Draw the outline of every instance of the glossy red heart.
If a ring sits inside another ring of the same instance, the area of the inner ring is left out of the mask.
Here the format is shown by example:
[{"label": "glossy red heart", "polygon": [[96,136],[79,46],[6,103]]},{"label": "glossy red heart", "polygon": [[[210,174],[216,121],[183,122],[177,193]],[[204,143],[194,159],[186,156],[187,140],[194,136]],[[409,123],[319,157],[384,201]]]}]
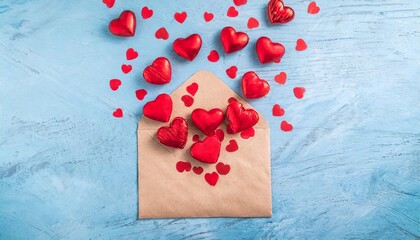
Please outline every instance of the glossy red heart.
[{"label": "glossy red heart", "polygon": [[223,111],[217,108],[213,109],[209,111],[199,108],[197,109],[196,109],[192,112],[191,117],[192,121],[197,128],[207,135],[211,134],[214,131],[218,128],[223,121],[224,119],[224,115]]},{"label": "glossy red heart", "polygon": [[223,28],[220,34],[220,39],[224,49],[225,53],[232,53],[238,51],[242,49],[248,44],[249,40],[249,38],[247,34],[243,32],[238,32],[232,27],[228,26],[228,27]]},{"label": "glossy red heart", "polygon": [[260,37],[257,41],[256,45],[256,49],[258,57],[261,63],[265,64],[268,63],[278,61],[282,58],[285,53],[285,49],[283,45],[279,43],[272,42],[270,38],[264,37]]},{"label": "glossy red heart", "polygon": [[180,117],[175,117],[172,121],[169,127],[164,126],[164,127],[159,128],[157,132],[157,137],[160,143],[167,146],[177,148],[183,149],[185,146],[187,142],[188,132],[188,126],[187,122],[184,118]]},{"label": "glossy red heart", "polygon": [[193,158],[201,162],[206,163],[212,164],[217,162],[220,154],[221,144],[220,140],[215,136],[211,136],[207,137],[202,141],[197,142],[193,144],[190,150],[190,153]]},{"label": "glossy red heart", "polygon": [[186,38],[179,38],[174,41],[173,46],[173,50],[180,56],[190,61],[193,61],[199,52],[201,48],[202,44],[202,40],[200,35],[196,34],[192,34]]},{"label": "glossy red heart", "polygon": [[147,19],[153,16],[153,10],[148,8],[147,6],[146,6],[142,8],[141,14],[143,19]]},{"label": "glossy red heart", "polygon": [[187,13],[185,12],[176,12],[174,15],[175,20],[180,23],[182,24],[186,19],[187,17]]},{"label": "glossy red heart", "polygon": [[176,165],[176,167],[177,171],[181,173],[185,171],[188,172],[191,170],[192,166],[190,162],[178,161]]},{"label": "glossy red heart", "polygon": [[269,4],[267,9],[270,22],[273,24],[284,24],[289,22],[293,20],[295,15],[294,10],[290,7],[284,5],[283,0],[270,0]]},{"label": "glossy red heart", "polygon": [[109,25],[109,31],[113,34],[117,36],[124,37],[131,37],[135,35],[136,27],[136,19],[135,15],[132,11],[128,10],[125,10],[120,14],[119,18],[112,20]]},{"label": "glossy red heart", "polygon": [[171,81],[171,73],[172,75],[171,65],[168,59],[164,57],[160,57],[155,59],[151,65],[145,68],[143,72],[143,76],[145,80],[146,81],[152,84],[160,85],[168,83]]},{"label": "glossy red heart", "polygon": [[161,94],[153,101],[151,101],[145,104],[143,108],[143,114],[147,117],[154,120],[162,122],[168,122],[170,119],[172,112],[173,105],[172,100],[170,96],[166,94]]},{"label": "glossy red heart", "polygon": [[251,109],[245,109],[240,102],[236,101],[233,101],[228,105],[226,113],[227,118],[228,122],[228,126],[227,126],[229,133],[237,133],[248,129],[251,128],[258,123],[259,119],[259,115],[258,114],[255,110]]},{"label": "glossy red heart", "polygon": [[226,70],[226,74],[227,74],[229,78],[233,79],[237,77],[237,73],[238,69],[236,66],[232,66]]},{"label": "glossy red heart", "polygon": [[245,97],[249,99],[255,99],[260,98],[265,96],[269,93],[270,89],[270,86],[268,82],[259,78],[259,76],[254,72],[250,71],[246,73],[245,73],[242,79],[242,90]]},{"label": "glossy red heart", "polygon": [[215,172],[211,172],[213,173],[206,173],[204,178],[205,178],[206,181],[209,185],[214,186],[217,184],[219,177],[219,175]]},{"label": "glossy red heart", "polygon": [[236,140],[232,139],[234,140],[230,140],[228,145],[227,145],[225,149],[226,149],[227,152],[234,152],[238,150],[239,148],[238,144],[237,144]]},{"label": "glossy red heart", "polygon": [[127,48],[126,55],[126,59],[128,60],[132,60],[137,58],[138,56],[138,52],[133,49],[134,48],[129,48],[128,50]]},{"label": "glossy red heart", "polygon": [[221,175],[227,175],[230,171],[230,165],[222,163],[223,162],[219,162],[216,166],[216,168],[217,172]]}]

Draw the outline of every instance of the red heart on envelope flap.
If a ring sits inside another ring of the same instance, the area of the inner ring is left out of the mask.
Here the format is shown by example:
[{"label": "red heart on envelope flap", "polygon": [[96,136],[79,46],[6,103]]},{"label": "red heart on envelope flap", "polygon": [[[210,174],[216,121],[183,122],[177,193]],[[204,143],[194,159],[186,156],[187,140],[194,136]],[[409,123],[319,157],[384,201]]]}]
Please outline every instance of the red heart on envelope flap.
[{"label": "red heart on envelope flap", "polygon": [[109,31],[113,34],[117,36],[126,37],[131,37],[135,35],[136,25],[136,19],[135,15],[132,11],[128,10],[125,10],[127,11],[123,11],[120,15],[119,18],[112,20],[109,25]]},{"label": "red heart on envelope flap", "polygon": [[160,85],[168,83],[171,81],[171,65],[168,59],[164,57],[159,57],[154,60],[152,64],[144,69],[143,74],[144,79],[148,82],[152,84]]},{"label": "red heart on envelope flap", "polygon": [[170,119],[172,113],[172,109],[173,105],[172,100],[170,96],[166,94],[161,94],[153,101],[149,102],[144,105],[143,110],[144,115],[149,118],[157,121],[164,122],[168,122]]},{"label": "red heart on envelope flap", "polygon": [[203,110],[205,109],[198,108],[193,111],[191,115],[192,122],[204,133],[208,135],[218,128],[218,126],[222,123],[224,118],[224,114],[222,110],[216,108],[209,111]]},{"label": "red heart on envelope flap", "polygon": [[267,10],[268,12],[269,19],[272,24],[284,24],[289,22],[293,20],[295,15],[293,9],[289,7],[285,6],[282,0],[270,0]]},{"label": "red heart on envelope flap", "polygon": [[257,41],[256,45],[256,49],[258,57],[261,63],[265,64],[268,63],[278,61],[282,58],[285,53],[285,49],[283,45],[279,43],[272,42],[270,38],[264,37],[260,37]]},{"label": "red heart on envelope flap", "polygon": [[211,136],[207,137],[202,141],[197,142],[193,144],[190,150],[190,153],[193,158],[201,162],[206,163],[212,164],[217,162],[220,154],[221,144],[220,140],[215,136]]},{"label": "red heart on envelope flap", "polygon": [[250,72],[245,73],[242,79],[242,90],[245,97],[250,99],[254,99],[263,97],[267,95],[270,90],[270,86],[268,82],[259,78],[259,76],[254,72],[250,71]]},{"label": "red heart on envelope flap", "polygon": [[187,142],[188,130],[188,126],[187,122],[184,118],[180,117],[175,117],[172,121],[169,127],[162,127],[158,129],[157,134],[158,141],[165,145],[171,147],[183,149],[185,146]]},{"label": "red heart on envelope flap", "polygon": [[196,34],[192,34],[186,38],[179,38],[174,41],[173,46],[173,50],[180,56],[190,61],[193,61],[199,52],[201,48],[202,44],[202,40],[200,35]]},{"label": "red heart on envelope flap", "polygon": [[245,109],[240,102],[236,101],[233,101],[228,105],[226,113],[228,121],[228,133],[237,133],[248,129],[252,127],[257,124],[259,120],[259,116],[257,112],[255,110],[251,109]]},{"label": "red heart on envelope flap", "polygon": [[249,38],[247,34],[243,32],[236,32],[236,30],[232,27],[228,26],[228,27],[223,28],[220,34],[220,38],[225,52],[228,53],[232,53],[238,51],[242,49],[248,44]]}]

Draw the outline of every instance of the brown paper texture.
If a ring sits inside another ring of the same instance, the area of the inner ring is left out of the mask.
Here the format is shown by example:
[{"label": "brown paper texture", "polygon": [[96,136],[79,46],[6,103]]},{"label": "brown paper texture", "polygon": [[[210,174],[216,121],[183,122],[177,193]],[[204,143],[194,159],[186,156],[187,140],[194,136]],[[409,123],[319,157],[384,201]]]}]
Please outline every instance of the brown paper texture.
[{"label": "brown paper texture", "polygon": [[[222,143],[221,152],[218,162],[222,162],[231,166],[230,172],[226,175],[220,175],[216,186],[210,186],[204,179],[205,173],[216,172],[216,164],[204,164],[192,158],[189,152],[190,148],[193,143],[192,138],[197,133],[202,141],[205,135],[191,123],[190,114],[195,108],[202,108],[206,110],[217,108],[225,111],[228,104],[228,99],[234,97],[248,109],[252,107],[214,75],[207,71],[200,71],[195,74],[171,94],[173,102],[173,112],[170,119],[180,116],[187,119],[189,130],[187,146],[183,149],[177,149],[165,146],[159,143],[156,136],[156,132],[160,127],[169,125],[169,123],[161,123],[142,116],[138,126],[139,218],[175,218],[198,217],[271,217],[272,210],[270,164],[270,132],[268,123],[260,113],[260,121],[254,126],[255,136],[248,139],[242,139],[239,133],[231,135],[226,133],[226,123],[224,122],[219,128],[224,131],[225,137]],[[180,98],[184,95],[188,95],[186,88],[195,81],[200,86],[194,97],[194,104],[190,107],[186,107]],[[192,171],[179,173],[176,169],[177,161],[188,161],[194,166],[200,166],[204,168],[204,172],[199,176]],[[239,146],[239,150],[235,152],[227,152],[225,148],[231,139],[235,139]]]}]

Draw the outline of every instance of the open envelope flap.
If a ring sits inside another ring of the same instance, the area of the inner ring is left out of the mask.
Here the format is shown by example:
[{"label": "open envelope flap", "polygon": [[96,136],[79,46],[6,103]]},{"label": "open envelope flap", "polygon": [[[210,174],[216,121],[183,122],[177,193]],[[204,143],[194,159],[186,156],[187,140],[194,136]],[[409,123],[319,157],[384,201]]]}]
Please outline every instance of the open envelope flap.
[{"label": "open envelope flap", "polygon": [[[204,164],[190,157],[189,149],[193,143],[192,139],[193,135],[198,134],[202,140],[206,136],[194,126],[190,119],[191,112],[196,108],[202,108],[208,110],[215,108],[226,110],[229,98],[233,97],[244,104],[245,108],[252,108],[249,104],[212,74],[206,71],[202,71],[195,74],[171,94],[174,106],[171,120],[179,116],[188,119],[189,132],[187,146],[183,149],[170,148],[159,143],[156,137],[157,129],[170,123],[161,123],[143,117],[140,121],[138,130],[139,180],[139,218],[214,217],[271,217],[271,201],[270,148],[269,124],[260,114],[260,120],[255,127],[255,136],[248,139],[243,139],[237,134],[226,134],[226,122],[219,127],[225,131],[225,137],[223,141],[219,161],[230,165],[231,169],[227,175],[220,175],[216,186],[211,186],[203,179],[206,173],[216,172],[215,164]],[[195,82],[200,86],[194,97],[194,105],[186,108],[180,97],[187,94],[186,87]],[[178,161],[190,162],[194,167],[201,167],[205,170],[199,176],[192,171],[179,173],[175,168]],[[227,152],[225,148],[233,138],[237,141],[239,148],[236,152]]]}]

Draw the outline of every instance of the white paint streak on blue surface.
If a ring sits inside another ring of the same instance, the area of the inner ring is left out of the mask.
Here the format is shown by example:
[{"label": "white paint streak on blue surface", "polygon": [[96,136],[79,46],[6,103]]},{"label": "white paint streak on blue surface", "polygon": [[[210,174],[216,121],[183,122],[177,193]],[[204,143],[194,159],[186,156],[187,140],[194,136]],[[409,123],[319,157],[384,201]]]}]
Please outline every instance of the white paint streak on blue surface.
[{"label": "white paint streak on blue surface", "polygon": [[[420,169],[420,89],[419,85],[420,67],[420,9],[416,0],[356,0],[318,1],[322,11],[317,15],[308,15],[305,10],[309,1],[287,1],[296,11],[297,19],[285,26],[268,26],[264,18],[265,1],[249,0],[247,5],[239,7],[240,15],[234,19],[227,19],[225,14],[232,1],[119,1],[111,11],[97,1],[0,0],[0,239],[150,239],[154,238],[193,239],[217,238],[256,239],[412,239],[420,237]],[[199,219],[137,220],[137,191],[136,126],[143,104],[135,99],[134,90],[147,87],[149,94],[144,101],[152,100],[159,92],[171,92],[197,70],[206,69],[214,72],[235,90],[239,90],[238,80],[229,80],[223,71],[231,65],[238,65],[240,74],[253,69],[273,84],[269,97],[251,102],[270,122],[272,130],[272,161],[273,217],[269,219]],[[248,32],[252,40],[245,50],[223,58],[217,63],[208,63],[206,56],[211,49],[221,49],[217,41],[218,31],[227,24]],[[133,9],[137,14],[145,4],[155,10],[153,18],[147,21],[139,21],[137,36],[131,39],[120,39],[110,36],[106,24],[124,9]],[[174,67],[173,83],[160,87],[148,86],[141,78],[142,69],[157,56],[169,55]],[[286,45],[287,53],[280,65],[262,66],[256,63],[253,46],[260,35],[266,35]],[[173,39],[201,32],[204,42],[203,48],[194,63],[184,63],[169,50]],[[135,47],[141,55],[134,63],[133,75],[125,76],[120,72],[120,65],[125,62],[125,49]],[[154,40],[154,31],[162,26],[166,26],[171,35],[170,41]],[[284,118],[271,118],[271,107],[276,102],[287,110]],[[286,71],[289,77],[286,86],[276,85],[272,79],[279,71]],[[292,92],[293,86],[303,86],[308,90],[304,100],[294,99]],[[118,92],[109,91],[108,80],[115,77],[122,78],[123,84]],[[252,15],[261,21],[260,28],[250,31],[246,30],[246,20]],[[278,128],[282,119],[292,122],[296,129],[291,133],[282,133]],[[173,12],[188,11],[188,18],[182,26],[173,20]],[[307,41],[309,49],[303,52],[294,51],[295,40],[300,37]],[[115,119],[110,115],[116,107],[125,108],[124,119]],[[215,12],[215,20],[206,25],[202,19],[204,11]]]}]

